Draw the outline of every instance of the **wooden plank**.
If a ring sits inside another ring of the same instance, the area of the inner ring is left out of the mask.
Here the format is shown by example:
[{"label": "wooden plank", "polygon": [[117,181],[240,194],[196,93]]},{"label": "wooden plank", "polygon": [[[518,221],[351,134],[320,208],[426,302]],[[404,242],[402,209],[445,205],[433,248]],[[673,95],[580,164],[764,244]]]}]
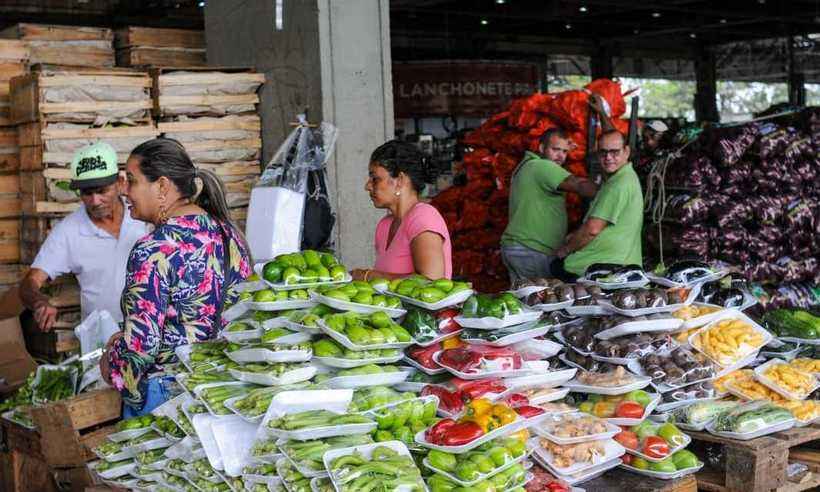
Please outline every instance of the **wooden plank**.
[{"label": "wooden plank", "polygon": [[236,130],[261,131],[261,119],[256,115],[236,115],[219,118],[197,118],[185,121],[173,122],[157,122],[158,130],[163,133],[201,132],[225,130]]},{"label": "wooden plank", "polygon": [[11,62],[0,60],[0,81],[7,81],[14,77],[24,75],[27,71],[27,66],[23,63]]},{"label": "wooden plank", "polygon": [[62,203],[38,201],[35,206],[35,213],[40,214],[68,214],[78,209],[82,205],[78,202],[74,203]]},{"label": "wooden plank", "polygon": [[239,82],[257,83],[261,84],[265,82],[265,74],[256,72],[248,73],[228,73],[222,72],[215,68],[208,67],[208,71],[201,73],[187,73],[183,74],[169,73],[159,75],[158,80],[158,87],[161,93],[163,87],[197,85],[212,85]]},{"label": "wooden plank", "polygon": [[98,111],[105,111],[115,108],[119,110],[128,110],[151,109],[152,105],[150,100],[143,101],[117,101],[119,102],[107,101],[79,102],[59,103],[41,103],[38,110],[45,115],[60,113],[94,113]]},{"label": "wooden plank", "polygon": [[33,121],[37,121],[39,115],[37,109],[39,98],[39,92],[37,89],[37,75],[31,74],[13,78],[10,82],[11,92],[11,98],[10,118],[14,124],[19,124]]},{"label": "wooden plank", "polygon": [[116,61],[118,65],[131,67],[150,66],[187,65],[196,66],[207,66],[205,49],[185,49],[140,47],[124,48],[116,51]]},{"label": "wooden plank", "polygon": [[42,146],[20,146],[19,163],[20,161],[19,167],[21,171],[37,171],[43,169],[43,151]]},{"label": "wooden plank", "polygon": [[4,175],[0,175],[0,194],[15,194],[19,193],[20,185],[20,179],[18,175],[14,174],[6,174]]},{"label": "wooden plank", "polygon": [[187,142],[183,144],[186,150],[190,152],[197,151],[201,151],[242,148],[257,149],[261,151],[262,146],[262,142],[261,138],[257,138],[253,139],[233,140],[209,140],[193,142]]},{"label": "wooden plank", "polygon": [[[69,166],[74,154],[65,152],[44,152],[42,155],[42,164],[57,165],[61,167]],[[125,164],[130,153],[117,153],[118,161],[119,164]],[[148,138],[154,138],[153,136]]]},{"label": "wooden plank", "polygon": [[18,128],[20,146],[36,146],[43,145],[45,141],[54,140],[93,139],[110,140],[120,138],[142,137],[149,139],[158,136],[160,132],[151,124],[135,126],[101,127],[101,128],[78,125],[72,128],[60,128],[55,125],[49,125],[42,122],[23,123]]},{"label": "wooden plank", "polygon": [[212,171],[220,177],[235,176],[243,176],[248,175],[259,176],[261,172],[259,161],[239,161],[237,162],[230,162],[217,164],[205,163],[195,163],[198,168],[207,169]]},{"label": "wooden plank", "polygon": [[115,47],[122,48],[134,46],[196,48],[205,49],[205,36],[204,31],[200,30],[178,29],[152,28],[139,26],[129,26],[115,30]]},{"label": "wooden plank", "polygon": [[789,461],[793,461],[802,463],[809,467],[809,469],[820,474],[820,451],[804,448],[792,448],[789,452]]},{"label": "wooden plank", "polygon": [[29,51],[27,43],[20,40],[4,39],[0,39],[0,61],[10,61],[20,63],[24,63],[28,61],[29,57]]},{"label": "wooden plank", "polygon": [[52,46],[30,46],[30,59],[31,63],[55,64],[63,63],[69,59],[73,65],[91,67],[113,67],[115,64],[115,54],[113,49],[106,49],[91,47],[85,47],[67,46],[63,43],[58,43],[58,45]]},{"label": "wooden plank", "polygon": [[17,152],[18,140],[18,133],[16,128],[10,128],[8,129],[0,129],[0,153],[10,148],[15,152]]},{"label": "wooden plank", "polygon": [[29,40],[64,41],[99,40],[109,40],[113,41],[113,33],[111,29],[105,28],[48,24],[20,23],[0,32],[0,37],[7,38]]},{"label": "wooden plank", "polygon": [[253,104],[259,103],[259,98],[257,94],[251,94],[225,95],[173,96],[164,96],[160,95],[159,100],[160,108],[175,107],[173,106],[224,105]]},{"label": "wooden plank", "polygon": [[20,166],[20,158],[19,153],[8,154],[4,153],[0,153],[0,172],[15,172],[19,170]]}]

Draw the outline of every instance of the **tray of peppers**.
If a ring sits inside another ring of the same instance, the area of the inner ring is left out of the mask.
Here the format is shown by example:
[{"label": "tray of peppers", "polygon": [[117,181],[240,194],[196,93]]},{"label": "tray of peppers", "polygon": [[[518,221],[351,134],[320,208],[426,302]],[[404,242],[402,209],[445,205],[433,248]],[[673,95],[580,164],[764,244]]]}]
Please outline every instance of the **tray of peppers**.
[{"label": "tray of peppers", "polygon": [[504,403],[496,403],[484,398],[478,398],[466,404],[462,413],[457,419],[445,418],[426,430],[418,432],[415,436],[415,442],[426,448],[457,454],[465,453],[474,449],[491,440],[514,433],[536,423],[542,418],[548,415],[541,408],[524,405],[514,408]]}]

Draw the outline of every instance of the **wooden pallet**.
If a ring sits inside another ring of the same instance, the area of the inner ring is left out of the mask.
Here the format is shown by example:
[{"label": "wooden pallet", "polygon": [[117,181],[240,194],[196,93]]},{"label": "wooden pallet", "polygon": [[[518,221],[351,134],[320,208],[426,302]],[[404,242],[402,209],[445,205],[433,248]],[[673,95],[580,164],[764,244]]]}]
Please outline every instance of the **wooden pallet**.
[{"label": "wooden pallet", "polygon": [[15,39],[22,40],[27,46],[31,63],[50,63],[59,64],[69,59],[74,65],[94,67],[114,66],[113,32],[106,28],[34,24],[21,23],[0,31],[0,37],[8,39]]},{"label": "wooden pallet", "polygon": [[130,47],[154,47],[200,49],[205,49],[205,32],[201,30],[154,28],[135,26],[129,26],[115,30],[115,48],[120,49]]},{"label": "wooden pallet", "polygon": [[149,47],[130,47],[117,50],[116,55],[116,62],[118,66],[129,67],[147,67],[170,66],[179,66],[181,65],[202,67],[207,66],[205,49],[199,49],[161,48]]},{"label": "wooden pallet", "polygon": [[768,492],[788,485],[786,473],[790,449],[820,439],[820,424],[807,427],[796,428],[746,441],[741,441],[724,438],[703,432],[687,432],[693,439],[695,448],[698,444],[721,445],[726,462],[723,470],[716,470],[706,467],[697,474],[699,490],[719,492],[731,491],[756,492]]},{"label": "wooden pallet", "polygon": [[[131,113],[131,120],[140,123],[150,124],[150,111],[152,103],[149,95],[152,83],[151,79],[146,72],[123,72],[94,70],[86,71],[60,71],[42,70],[20,77],[16,77],[11,80],[11,119],[14,124],[20,124],[34,122],[58,122],[93,123],[100,117],[107,118],[111,111],[126,111]],[[101,95],[94,101],[48,102],[47,92],[52,90],[94,86],[104,91],[106,87],[112,90],[129,89],[144,93],[129,101],[117,100],[113,95],[108,100]]]},{"label": "wooden pallet", "polygon": [[[153,89],[154,111],[156,118],[166,120],[180,115],[195,116],[222,116],[233,113],[228,108],[235,105],[255,105],[259,103],[258,88],[252,92],[237,94],[209,94],[209,88],[232,82],[241,82],[253,84],[265,84],[265,75],[248,68],[222,67],[167,67],[151,69],[151,75],[154,80]],[[194,95],[170,95],[169,91],[181,86],[189,87]],[[177,72],[192,72],[182,74]]]}]

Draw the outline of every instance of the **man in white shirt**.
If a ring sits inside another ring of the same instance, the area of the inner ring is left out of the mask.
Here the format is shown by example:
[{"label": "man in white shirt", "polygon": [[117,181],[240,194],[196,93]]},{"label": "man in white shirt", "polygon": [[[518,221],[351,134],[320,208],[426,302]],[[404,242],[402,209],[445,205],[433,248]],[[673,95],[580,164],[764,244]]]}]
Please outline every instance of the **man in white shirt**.
[{"label": "man in white shirt", "polygon": [[78,150],[71,163],[72,180],[69,187],[79,191],[83,205],[56,225],[42,246],[29,271],[20,284],[20,294],[24,305],[33,311],[35,320],[41,330],[49,331],[56,320],[57,310],[40,290],[45,283],[67,273],[74,273],[79,281],[81,292],[81,310],[83,320],[94,310],[107,310],[118,323],[122,321],[120,300],[124,285],[127,260],[134,243],[148,232],[147,224],[133,219],[120,196],[126,185],[123,177],[119,175],[116,152],[109,144],[99,142]]}]

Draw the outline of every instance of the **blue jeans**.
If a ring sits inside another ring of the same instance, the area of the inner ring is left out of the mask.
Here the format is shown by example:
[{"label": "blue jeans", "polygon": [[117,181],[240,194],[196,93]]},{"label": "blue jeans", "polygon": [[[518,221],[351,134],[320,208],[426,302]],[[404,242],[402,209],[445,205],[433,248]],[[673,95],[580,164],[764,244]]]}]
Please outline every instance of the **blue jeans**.
[{"label": "blue jeans", "polygon": [[519,245],[502,245],[501,250],[502,256],[502,260],[508,271],[512,282],[523,279],[527,279],[548,278],[552,276],[550,267],[556,257]]},{"label": "blue jeans", "polygon": [[143,408],[138,410],[125,403],[123,405],[123,419],[141,416],[148,414],[157,407],[161,405],[171,398],[168,387],[173,378],[165,376],[166,377],[158,377],[150,378],[147,387],[147,392]]}]

